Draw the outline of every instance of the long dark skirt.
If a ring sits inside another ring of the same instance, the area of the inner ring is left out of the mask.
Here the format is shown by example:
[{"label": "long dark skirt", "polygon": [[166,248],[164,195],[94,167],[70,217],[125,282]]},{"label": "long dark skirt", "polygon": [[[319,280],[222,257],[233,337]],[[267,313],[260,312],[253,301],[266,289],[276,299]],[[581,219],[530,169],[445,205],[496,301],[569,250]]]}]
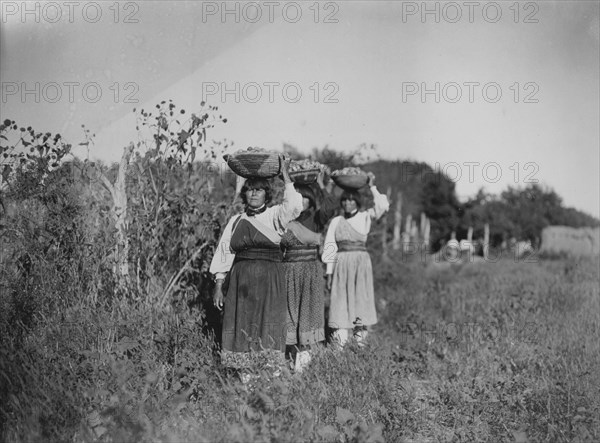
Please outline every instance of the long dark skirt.
[{"label": "long dark skirt", "polygon": [[281,262],[255,259],[235,261],[228,276],[228,287],[224,302],[224,314],[222,339],[223,363],[231,367],[244,367],[256,361],[283,360],[283,354],[285,350],[287,302],[285,273]]},{"label": "long dark skirt", "polygon": [[311,345],[325,340],[324,327],[324,284],[323,269],[320,262],[314,260],[302,262],[284,262],[284,266],[287,283],[288,299],[287,320],[288,324],[287,333],[287,345]]}]

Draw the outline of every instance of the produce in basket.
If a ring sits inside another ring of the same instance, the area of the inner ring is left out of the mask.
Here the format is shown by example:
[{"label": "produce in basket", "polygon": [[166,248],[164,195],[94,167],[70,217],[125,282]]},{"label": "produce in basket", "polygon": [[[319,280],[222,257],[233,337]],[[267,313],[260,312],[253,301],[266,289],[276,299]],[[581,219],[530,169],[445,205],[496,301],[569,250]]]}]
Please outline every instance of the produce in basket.
[{"label": "produce in basket", "polygon": [[343,188],[352,189],[357,189],[361,188],[367,184],[368,180],[368,175],[364,171],[359,168],[353,167],[347,167],[333,172],[332,171],[331,177],[335,183],[339,186]]},{"label": "produce in basket", "polygon": [[230,168],[237,174],[245,178],[271,178],[277,176],[280,172],[279,153],[259,148],[250,147],[245,150],[241,150],[229,155],[227,154],[223,156]]},{"label": "produce in basket", "polygon": [[290,177],[293,182],[300,184],[307,184],[314,183],[317,179],[320,172],[325,166],[318,162],[306,159],[304,160],[294,161],[290,163],[289,171]]}]

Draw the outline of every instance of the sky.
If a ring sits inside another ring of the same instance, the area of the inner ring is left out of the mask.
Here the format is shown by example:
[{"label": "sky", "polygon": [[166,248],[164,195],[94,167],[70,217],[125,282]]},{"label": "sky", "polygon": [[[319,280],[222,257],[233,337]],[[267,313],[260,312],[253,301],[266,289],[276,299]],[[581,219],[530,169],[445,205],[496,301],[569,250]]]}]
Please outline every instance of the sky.
[{"label": "sky", "polygon": [[[306,152],[317,146],[353,152],[361,143],[374,144],[382,158],[423,161],[454,179],[459,197],[464,199],[481,189],[498,194],[508,186],[523,187],[536,181],[555,190],[567,205],[600,217],[600,50],[599,37],[600,3],[595,1],[541,2],[440,2],[154,2],[78,2],[70,8],[63,2],[2,2],[0,37],[1,116],[42,131],[59,132],[76,144],[83,139],[82,123],[97,135],[89,156],[107,161],[118,160],[124,146],[137,139],[134,109],[150,109],[167,99],[190,112],[200,110],[201,100],[217,107],[228,123],[215,125],[208,139],[231,141],[236,149],[254,146],[280,150],[285,142]],[[80,147],[75,153],[85,157],[89,153]]]}]

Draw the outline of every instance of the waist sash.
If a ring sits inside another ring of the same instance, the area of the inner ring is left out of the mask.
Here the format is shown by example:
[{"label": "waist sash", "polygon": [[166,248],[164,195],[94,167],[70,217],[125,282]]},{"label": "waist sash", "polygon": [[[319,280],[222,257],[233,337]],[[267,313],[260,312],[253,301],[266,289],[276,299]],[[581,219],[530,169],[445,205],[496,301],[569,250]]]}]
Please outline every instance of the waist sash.
[{"label": "waist sash", "polygon": [[283,258],[283,254],[281,250],[277,248],[252,248],[236,252],[234,261],[249,260],[264,260],[276,262],[281,262]]},{"label": "waist sash", "polygon": [[357,241],[342,241],[338,242],[338,252],[364,251],[367,251],[366,244],[365,242]]},{"label": "waist sash", "polygon": [[283,261],[288,262],[305,262],[318,260],[318,246],[291,246],[286,248],[284,257]]}]

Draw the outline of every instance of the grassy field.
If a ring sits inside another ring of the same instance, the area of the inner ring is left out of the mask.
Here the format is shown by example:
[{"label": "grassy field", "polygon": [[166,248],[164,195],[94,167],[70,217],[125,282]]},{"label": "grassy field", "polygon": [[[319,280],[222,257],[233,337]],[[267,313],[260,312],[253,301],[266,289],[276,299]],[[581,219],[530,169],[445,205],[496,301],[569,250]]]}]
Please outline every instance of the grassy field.
[{"label": "grassy field", "polygon": [[[340,352],[326,346],[317,350],[309,368],[302,374],[285,373],[272,381],[265,371],[256,389],[248,390],[218,366],[210,336],[206,335],[206,321],[197,308],[189,308],[185,300],[161,310],[151,303],[122,296],[106,302],[83,295],[62,304],[60,309],[33,309],[29,304],[47,305],[47,300],[27,300],[27,294],[0,295],[2,330],[13,329],[0,340],[0,421],[2,441],[241,441],[338,441],[342,442],[459,441],[600,441],[600,297],[598,260],[549,259],[527,264],[506,258],[496,263],[471,263],[434,269],[392,257],[389,263],[374,257],[377,305],[380,320],[363,349],[351,343]],[[20,308],[34,312],[26,328],[10,321]]]}]

